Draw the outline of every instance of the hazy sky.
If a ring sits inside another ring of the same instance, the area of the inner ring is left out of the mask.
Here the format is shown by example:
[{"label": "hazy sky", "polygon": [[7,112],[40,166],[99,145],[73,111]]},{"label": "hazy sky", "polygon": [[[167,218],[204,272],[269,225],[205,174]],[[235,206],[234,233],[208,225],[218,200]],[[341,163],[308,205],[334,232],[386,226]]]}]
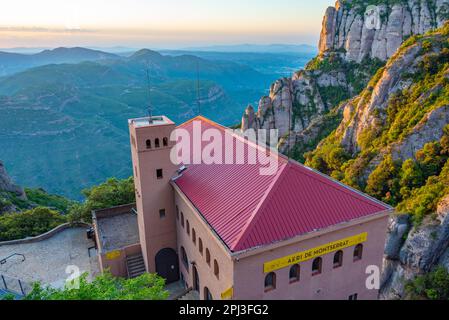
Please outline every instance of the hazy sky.
[{"label": "hazy sky", "polygon": [[327,6],[334,4],[335,0],[158,0],[1,0],[0,17],[0,48],[17,47],[93,46],[114,46],[170,48],[201,45],[253,43],[267,44],[272,43],[289,43],[296,44],[303,43],[316,44],[321,26],[322,17]]}]

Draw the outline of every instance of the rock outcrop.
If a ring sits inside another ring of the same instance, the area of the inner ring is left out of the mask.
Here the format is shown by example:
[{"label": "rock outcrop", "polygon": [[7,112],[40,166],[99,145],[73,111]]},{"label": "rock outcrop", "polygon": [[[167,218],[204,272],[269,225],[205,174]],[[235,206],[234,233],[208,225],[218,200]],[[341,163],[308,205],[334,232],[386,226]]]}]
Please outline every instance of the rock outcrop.
[{"label": "rock outcrop", "polygon": [[10,192],[15,194],[19,197],[23,197],[25,196],[24,192],[22,188],[13,183],[11,179],[7,173],[5,168],[2,162],[0,160],[0,191]]},{"label": "rock outcrop", "polygon": [[402,216],[394,217],[391,222],[385,250],[384,267],[380,296],[381,299],[400,299],[406,297],[405,285],[408,281],[413,279],[418,275],[431,271],[438,265],[445,266],[449,271],[449,196],[446,196],[440,203],[437,212],[437,218],[429,218],[420,226],[413,229],[407,237],[407,231],[410,227],[408,216]]},{"label": "rock outcrop", "polygon": [[[364,138],[370,135],[376,136],[386,123],[386,117],[392,96],[411,89],[414,84],[410,77],[416,77],[421,64],[430,57],[441,55],[442,50],[440,46],[435,46],[427,52],[423,53],[425,41],[419,41],[405,48],[390,60],[381,74],[379,79],[369,87],[359,96],[342,105],[344,117],[336,132],[343,147],[349,154],[354,155],[361,151]],[[407,134],[403,134],[403,139],[390,143],[386,148],[392,155],[394,160],[404,160],[414,158],[417,151],[423,148],[426,143],[436,141],[442,137],[444,128],[449,122],[449,104],[440,104],[439,106],[430,110],[420,120]],[[425,91],[416,100],[422,104],[429,103],[431,97],[438,94],[443,88],[440,83]],[[381,152],[371,161],[375,164],[381,161],[385,152]],[[442,76],[449,80],[449,69]]]},{"label": "rock outcrop", "polygon": [[12,197],[16,198],[20,200],[27,200],[26,194],[22,188],[17,185],[13,183],[11,179],[7,173],[5,168],[2,162],[0,160],[0,214],[7,212],[15,212],[19,210],[13,203],[10,199]]},{"label": "rock outcrop", "polygon": [[[362,1],[338,0],[335,6],[327,9],[324,17],[319,45],[320,55],[303,70],[297,72],[290,78],[279,79],[271,86],[269,95],[261,98],[257,110],[250,105],[242,117],[242,131],[249,128],[260,129],[278,129],[280,138],[289,138],[290,145],[296,145],[303,152],[308,150],[304,146],[304,141],[315,141],[320,135],[316,133],[329,124],[323,118],[329,111],[336,107],[343,101],[355,96],[363,89],[379,67],[396,52],[405,39],[416,34],[421,34],[441,26],[449,17],[449,0],[405,0],[392,4],[388,1],[380,6],[373,7],[370,0]],[[396,86],[394,78],[389,82]],[[379,91],[378,96],[384,96],[382,91]],[[381,86],[378,90],[386,90]],[[281,151],[286,152],[285,146]],[[311,124],[315,128],[308,128]],[[349,134],[348,139],[353,138]]]},{"label": "rock outcrop", "polygon": [[408,0],[396,1],[391,5],[388,0],[383,4],[375,6],[367,6],[370,2],[365,0],[365,4],[360,4],[361,1],[339,0],[334,7],[328,8],[324,17],[319,48],[322,54],[331,51],[342,50],[345,54],[347,59],[360,62],[367,57],[380,59],[384,61],[393,56],[404,40],[411,35],[422,34],[432,29],[441,27],[449,17],[449,0]]}]

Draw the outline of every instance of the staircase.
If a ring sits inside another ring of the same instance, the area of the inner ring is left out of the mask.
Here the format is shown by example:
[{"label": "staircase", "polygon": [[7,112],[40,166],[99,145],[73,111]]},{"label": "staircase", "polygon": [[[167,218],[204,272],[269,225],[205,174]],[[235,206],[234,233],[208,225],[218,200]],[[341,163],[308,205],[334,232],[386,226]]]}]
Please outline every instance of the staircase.
[{"label": "staircase", "polygon": [[135,278],[145,273],[147,271],[146,270],[142,254],[138,254],[140,255],[128,256],[126,259],[127,270],[128,274],[128,278]]}]

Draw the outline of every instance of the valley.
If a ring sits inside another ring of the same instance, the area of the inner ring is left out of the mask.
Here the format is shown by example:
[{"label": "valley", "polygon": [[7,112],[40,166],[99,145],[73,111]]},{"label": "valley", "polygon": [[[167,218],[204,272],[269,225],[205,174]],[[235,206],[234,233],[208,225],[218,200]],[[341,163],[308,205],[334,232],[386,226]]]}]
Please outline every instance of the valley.
[{"label": "valley", "polygon": [[[36,67],[0,78],[0,158],[7,166],[13,179],[23,186],[41,187],[48,191],[78,200],[82,199],[81,190],[97,184],[109,177],[125,178],[131,175],[127,119],[146,115],[149,103],[154,114],[164,114],[179,124],[198,114],[197,73],[198,67],[200,80],[200,105],[202,114],[224,125],[234,125],[240,123],[241,109],[249,103],[255,103],[260,95],[264,94],[268,84],[279,76],[278,70],[289,70],[296,64],[299,69],[309,56],[298,57],[290,53],[285,61],[286,54],[238,53],[205,53],[185,52],[168,55],[145,49],[126,57],[121,57],[73,48],[64,50],[56,49],[52,52],[46,52],[46,56],[54,56],[55,63]],[[147,79],[147,69],[150,74],[150,91]],[[75,61],[73,57],[77,57],[76,63],[67,63],[63,61]],[[252,55],[258,57],[250,64]],[[79,61],[85,59],[93,61]]]}]

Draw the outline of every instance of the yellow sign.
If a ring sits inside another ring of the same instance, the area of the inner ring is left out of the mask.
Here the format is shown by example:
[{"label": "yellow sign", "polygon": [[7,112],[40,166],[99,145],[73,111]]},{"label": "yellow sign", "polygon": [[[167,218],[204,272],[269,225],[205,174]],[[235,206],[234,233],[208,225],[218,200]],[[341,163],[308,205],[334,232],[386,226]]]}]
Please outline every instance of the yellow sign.
[{"label": "yellow sign", "polygon": [[302,262],[312,259],[319,256],[333,252],[362,243],[367,241],[368,233],[363,233],[358,235],[343,239],[333,242],[314,248],[301,252],[296,253],[285,257],[268,262],[264,264],[264,272],[267,273],[277,270]]},{"label": "yellow sign", "polygon": [[113,251],[106,253],[106,259],[109,260],[114,260],[120,257],[121,255],[121,251],[119,250],[115,250],[117,251]]},{"label": "yellow sign", "polygon": [[221,299],[223,300],[227,300],[232,299],[233,295],[233,287],[232,287],[227,290],[221,293]]}]

